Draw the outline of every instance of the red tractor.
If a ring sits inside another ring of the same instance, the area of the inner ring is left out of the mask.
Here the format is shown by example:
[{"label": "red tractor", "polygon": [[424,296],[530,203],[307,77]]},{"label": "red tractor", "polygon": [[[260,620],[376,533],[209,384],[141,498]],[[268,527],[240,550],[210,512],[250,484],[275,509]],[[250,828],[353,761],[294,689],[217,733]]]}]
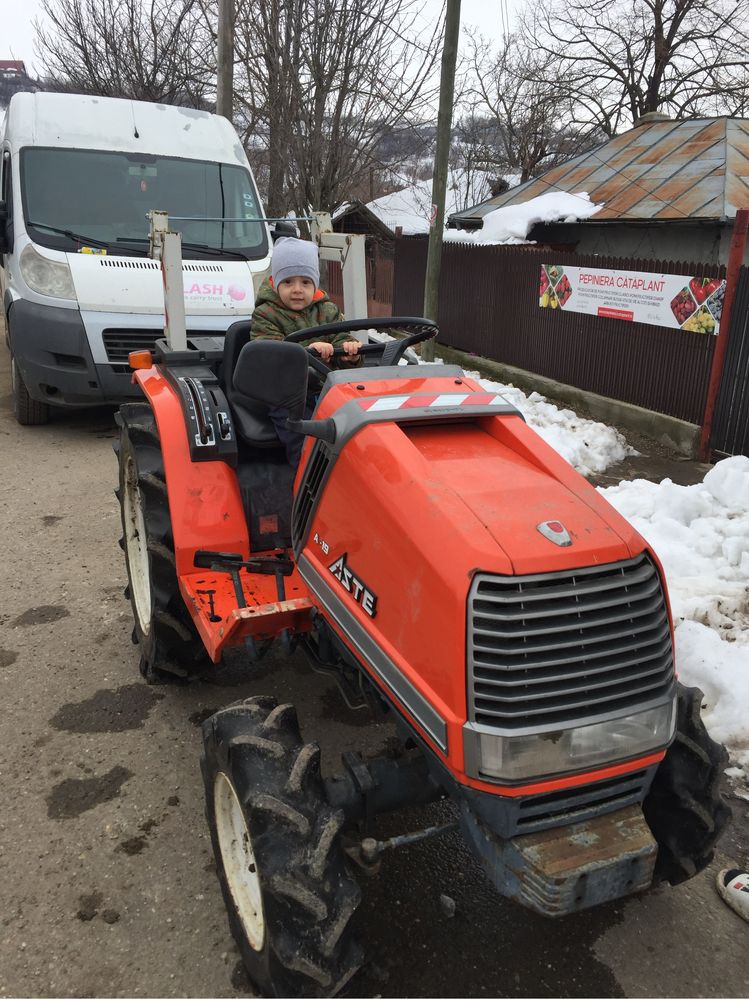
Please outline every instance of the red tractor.
[{"label": "red tractor", "polygon": [[[334,995],[363,961],[351,921],[361,896],[355,875],[376,872],[384,850],[458,826],[499,892],[547,916],[561,916],[666,882],[677,884],[706,867],[729,813],[718,790],[726,752],[709,738],[700,719],[701,692],[680,686],[674,670],[672,623],[662,568],[646,542],[595,490],[528,427],[517,410],[449,364],[415,364],[407,348],[436,334],[436,326],[424,319],[386,319],[341,324],[350,331],[382,327],[403,337],[364,347],[362,368],[333,372],[297,342],[250,341],[249,322],[234,325],[224,341],[195,335],[181,351],[160,340],[154,355],[130,356],[145,401],[120,408],[119,489],[129,585],[142,673],[148,682],[202,676],[234,645],[256,659],[274,642],[305,651],[311,666],[392,714],[400,739],[399,751],[374,760],[346,752],[339,774],[321,774],[319,746],[302,738],[294,706],[258,696],[224,707],[205,722],[202,766],[211,836],[230,924],[253,984],[270,995]],[[455,822],[380,842],[373,821],[378,813],[440,798],[453,799]],[[289,427],[307,437],[297,475],[293,475],[267,414],[281,406],[289,412]],[[310,390],[317,396],[312,419],[303,419]]]}]

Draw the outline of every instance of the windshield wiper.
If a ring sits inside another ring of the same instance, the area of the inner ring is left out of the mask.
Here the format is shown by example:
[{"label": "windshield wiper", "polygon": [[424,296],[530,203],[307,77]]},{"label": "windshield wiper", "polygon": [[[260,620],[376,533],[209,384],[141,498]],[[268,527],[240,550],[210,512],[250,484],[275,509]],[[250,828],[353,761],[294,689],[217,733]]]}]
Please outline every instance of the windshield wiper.
[{"label": "windshield wiper", "polygon": [[57,227],[42,223],[27,221],[26,225],[30,227],[43,229],[65,236],[73,241],[83,245],[89,245],[100,248],[109,249],[112,244],[85,235],[79,234],[71,230]]},{"label": "windshield wiper", "polygon": [[[232,256],[242,260],[247,261],[247,257],[239,251],[223,247],[217,247],[199,243],[183,241],[181,245],[186,248],[191,249],[197,249],[209,253]],[[117,237],[116,242],[144,243],[148,243],[149,240],[136,237]]]}]

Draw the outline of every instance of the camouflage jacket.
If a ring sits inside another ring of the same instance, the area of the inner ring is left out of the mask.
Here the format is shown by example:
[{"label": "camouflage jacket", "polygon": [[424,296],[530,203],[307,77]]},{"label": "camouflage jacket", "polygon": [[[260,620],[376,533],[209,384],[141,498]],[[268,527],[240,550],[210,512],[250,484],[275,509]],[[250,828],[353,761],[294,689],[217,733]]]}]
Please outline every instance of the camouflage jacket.
[{"label": "camouflage jacket", "polygon": [[[263,338],[280,340],[291,333],[308,328],[335,322],[343,321],[343,316],[336,304],[329,299],[326,293],[318,289],[311,305],[301,311],[292,310],[284,306],[270,280],[266,278],[259,289],[251,319],[252,327],[252,339]],[[310,337],[300,341],[306,346],[316,340],[330,342],[336,347],[347,341],[357,339],[346,333],[329,334],[318,336],[311,330]]]}]

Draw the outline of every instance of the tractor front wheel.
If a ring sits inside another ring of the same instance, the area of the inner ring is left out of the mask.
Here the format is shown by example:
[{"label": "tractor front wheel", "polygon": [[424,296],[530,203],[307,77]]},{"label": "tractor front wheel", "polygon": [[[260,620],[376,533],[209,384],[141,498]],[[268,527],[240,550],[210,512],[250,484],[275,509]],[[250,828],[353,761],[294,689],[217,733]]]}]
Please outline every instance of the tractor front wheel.
[{"label": "tractor front wheel", "polygon": [[128,590],[134,617],[133,641],[140,647],[140,671],[148,683],[158,683],[199,675],[210,665],[211,661],[195,628],[179,591],[166,483],[159,436],[153,412],[147,404],[129,404],[121,407],[118,416],[121,432],[118,450],[119,462],[119,487],[116,493],[120,503],[123,534],[120,544],[125,553],[128,577]]},{"label": "tractor front wheel", "polygon": [[675,885],[687,880],[703,870],[713,858],[715,846],[732,813],[721,795],[721,778],[729,759],[725,748],[710,737],[701,718],[702,690],[678,685],[676,734],[673,742],[657,771],[650,790],[643,804],[644,815],[659,846],[654,879]]},{"label": "tractor front wheel", "polygon": [[201,763],[206,795],[206,807],[218,876],[231,928],[251,981],[266,996],[335,996],[361,965],[361,954],[352,934],[350,920],[360,900],[360,889],[347,871],[338,836],[344,816],[326,802],[321,779],[319,746],[302,743],[295,709],[290,704],[278,705],[273,698],[253,697],[217,712],[203,724],[204,752]]}]

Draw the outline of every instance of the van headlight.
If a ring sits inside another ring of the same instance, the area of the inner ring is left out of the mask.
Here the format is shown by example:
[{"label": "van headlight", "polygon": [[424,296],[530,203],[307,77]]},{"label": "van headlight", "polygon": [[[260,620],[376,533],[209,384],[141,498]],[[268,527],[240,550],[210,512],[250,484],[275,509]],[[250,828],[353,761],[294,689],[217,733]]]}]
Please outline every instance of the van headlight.
[{"label": "van headlight", "polygon": [[668,703],[624,717],[583,726],[541,733],[514,736],[493,734],[483,726],[468,723],[464,728],[466,768],[470,776],[512,781],[554,776],[614,763],[656,751],[667,746],[673,736],[675,724],[675,699],[670,699]]},{"label": "van headlight", "polygon": [[33,245],[29,243],[24,248],[20,256],[20,270],[24,281],[30,289],[41,295],[60,299],[75,300],[76,295],[68,262],[48,259],[37,252]]}]

